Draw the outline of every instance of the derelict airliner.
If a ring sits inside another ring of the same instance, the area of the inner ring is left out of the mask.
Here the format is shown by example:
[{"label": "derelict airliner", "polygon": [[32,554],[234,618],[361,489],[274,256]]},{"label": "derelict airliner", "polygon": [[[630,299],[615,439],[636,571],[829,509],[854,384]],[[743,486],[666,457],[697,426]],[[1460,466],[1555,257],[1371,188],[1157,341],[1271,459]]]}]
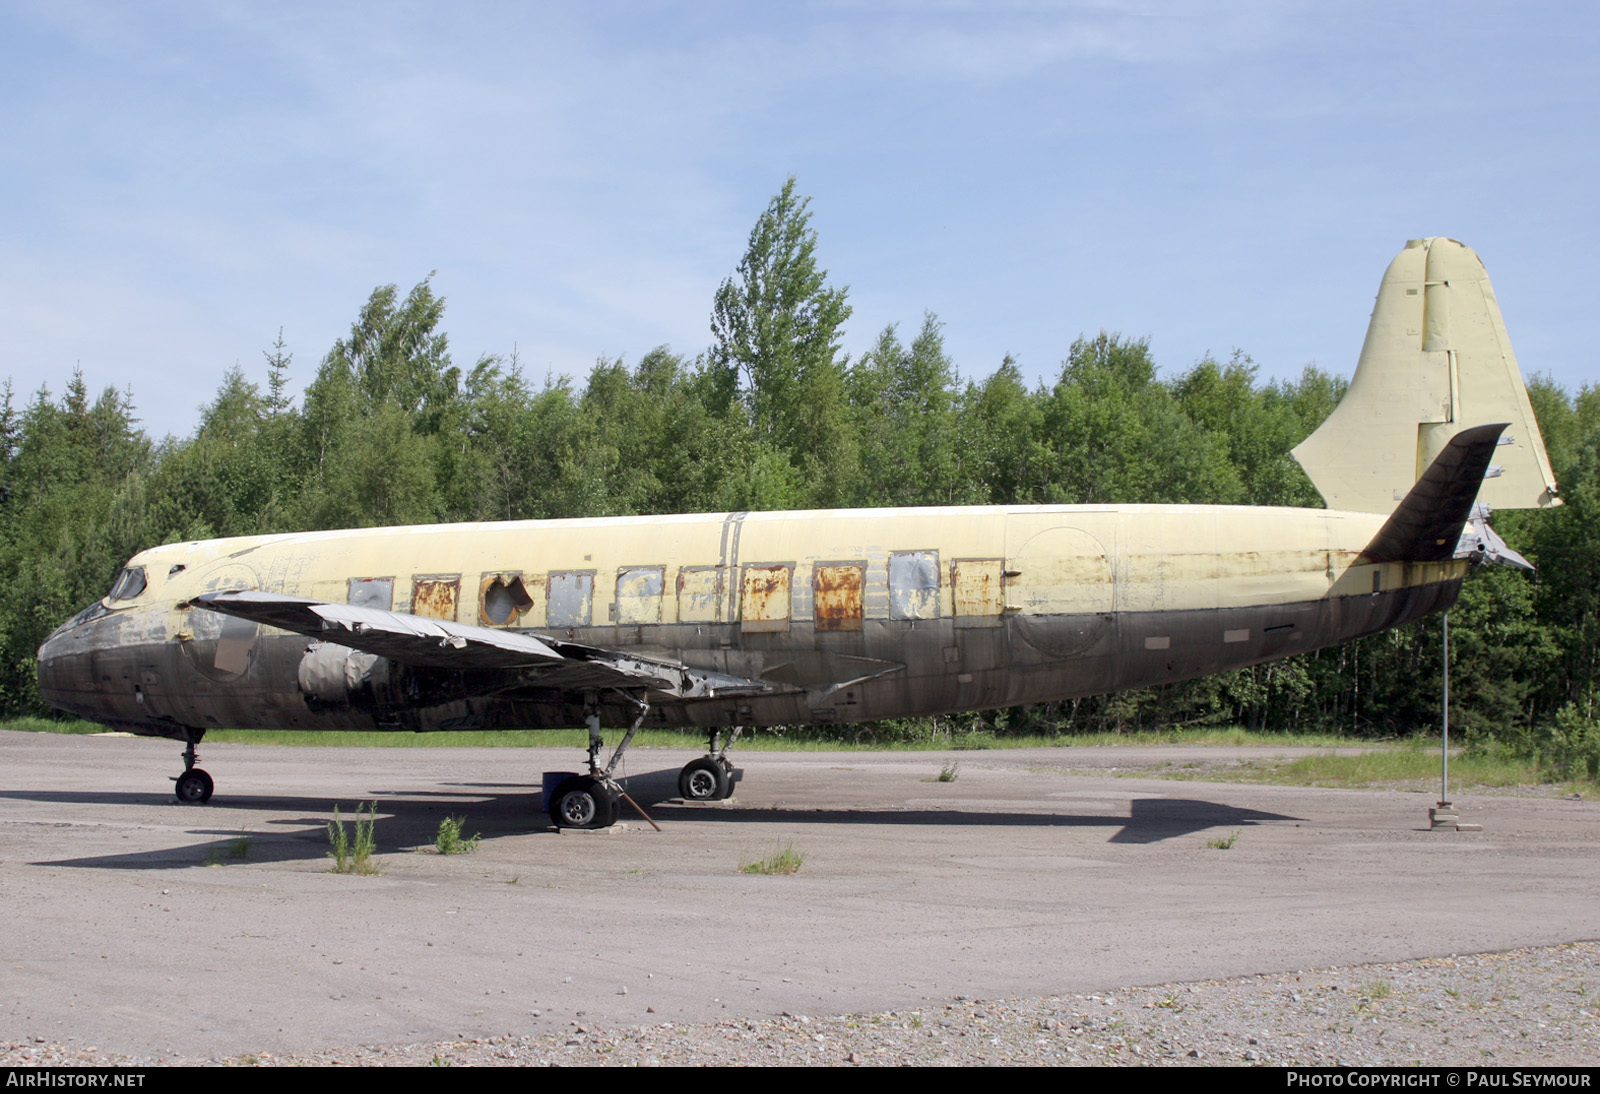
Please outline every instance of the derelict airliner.
[{"label": "derelict airliner", "polygon": [[[726,798],[734,779],[726,748],[744,727],[907,717],[1044,702],[1178,680],[1281,658],[1397,626],[1452,605],[1472,558],[1522,562],[1486,525],[1485,509],[1559,505],[1548,460],[1486,271],[1471,248],[1436,237],[1408,243],[1384,276],[1353,382],[1329,420],[1294,452],[1326,500],[1328,509],[1171,505],[1054,505],[731,513],[443,525],[258,536],[156,546],[131,558],[108,595],[58,628],[37,651],[41,694],[58,709],[114,727],[186,742],[178,799],[208,801],[214,782],[195,762],[195,746],[211,727],[425,731],[589,725],[589,771],[556,787],[549,810],[558,827],[605,827],[618,817],[617,761],[641,728],[703,727],[710,751],[682,768],[679,790],[691,800]],[[601,763],[601,727],[627,727],[609,761]]]}]

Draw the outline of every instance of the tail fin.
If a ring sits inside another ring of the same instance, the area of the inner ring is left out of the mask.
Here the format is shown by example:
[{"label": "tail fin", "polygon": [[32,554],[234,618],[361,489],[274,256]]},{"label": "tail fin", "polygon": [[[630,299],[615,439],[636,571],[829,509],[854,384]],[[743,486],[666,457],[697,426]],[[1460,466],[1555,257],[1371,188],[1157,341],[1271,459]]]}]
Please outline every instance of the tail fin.
[{"label": "tail fin", "polygon": [[1360,359],[1346,396],[1320,428],[1292,452],[1332,509],[1390,513],[1459,432],[1486,422],[1508,422],[1478,499],[1493,509],[1559,506],[1549,461],[1497,303],[1482,262],[1472,249],[1453,240],[1439,237],[1410,241],[1390,265],[1381,284]]}]

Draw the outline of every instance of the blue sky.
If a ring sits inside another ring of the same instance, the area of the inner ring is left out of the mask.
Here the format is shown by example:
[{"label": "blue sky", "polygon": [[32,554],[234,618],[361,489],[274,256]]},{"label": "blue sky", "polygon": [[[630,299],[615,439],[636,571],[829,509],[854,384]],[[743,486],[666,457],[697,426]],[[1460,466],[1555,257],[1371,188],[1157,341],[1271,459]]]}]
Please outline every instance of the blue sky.
[{"label": "blue sky", "polygon": [[1408,237],[1446,234],[1476,247],[1489,269],[1524,371],[1548,373],[1571,390],[1600,378],[1591,350],[1600,137],[1600,10],[1587,4],[1005,3],[553,3],[521,5],[8,3],[0,8],[0,307],[4,310],[2,375],[24,395],[81,367],[91,387],[128,386],[150,432],[187,434],[229,366],[263,378],[262,353],[282,329],[302,384],[376,285],[435,278],[456,363],[515,350],[527,374],[584,376],[599,355],[633,360],[660,343],[692,357],[708,344],[712,293],[737,264],[754,220],[791,173],[811,200],[821,262],[854,305],[845,349],[859,353],[892,321],[909,337],[932,310],[964,376],[983,377],[1009,352],[1032,378],[1053,379],[1073,338],[1102,328],[1148,338],[1165,375],[1243,348],[1268,376],[1296,377],[1306,363],[1349,374],[1383,268]]}]

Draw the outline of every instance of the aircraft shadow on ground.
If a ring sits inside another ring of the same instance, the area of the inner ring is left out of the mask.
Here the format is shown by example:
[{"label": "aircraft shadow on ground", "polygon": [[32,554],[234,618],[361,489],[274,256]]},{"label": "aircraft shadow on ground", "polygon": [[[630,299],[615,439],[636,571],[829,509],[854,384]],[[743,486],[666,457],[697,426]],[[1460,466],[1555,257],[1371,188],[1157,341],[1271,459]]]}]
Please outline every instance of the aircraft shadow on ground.
[{"label": "aircraft shadow on ground", "polygon": [[[1209,829],[1239,828],[1300,818],[1196,799],[1132,798],[1127,816],[969,808],[814,808],[786,805],[746,807],[736,799],[723,803],[686,803],[678,797],[676,768],[633,775],[626,782],[628,794],[663,828],[688,825],[782,822],[787,825],[867,825],[1110,829],[1108,843],[1151,844]],[[179,805],[169,797],[147,793],[35,791],[0,791],[0,798],[67,804],[146,806],[170,803],[175,822],[193,821],[198,842],[160,850],[40,861],[32,865],[138,870],[240,863],[286,862],[325,859],[329,847],[327,798],[219,794],[211,807]],[[368,789],[338,800],[342,818],[351,832],[358,803],[378,802],[374,833],[379,855],[432,846],[441,821],[448,816],[465,816],[465,834],[489,839],[553,832],[536,788],[466,782],[441,784],[439,789]],[[257,829],[248,823],[218,825],[220,811],[316,815],[276,816]],[[624,801],[622,821],[642,826],[645,820]],[[248,850],[240,856],[240,837],[248,837]],[[478,801],[461,801],[462,796],[480,796]]]}]

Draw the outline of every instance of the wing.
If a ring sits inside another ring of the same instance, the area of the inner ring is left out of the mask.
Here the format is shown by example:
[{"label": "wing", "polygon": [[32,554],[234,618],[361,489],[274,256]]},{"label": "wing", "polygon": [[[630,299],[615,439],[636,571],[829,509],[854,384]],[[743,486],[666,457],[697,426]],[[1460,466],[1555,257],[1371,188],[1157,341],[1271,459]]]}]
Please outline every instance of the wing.
[{"label": "wing", "polygon": [[768,691],[766,684],[686,666],[679,662],[633,656],[614,651],[532,635],[426,618],[395,612],[253,590],[202,594],[190,602],[193,606],[289,631],[418,667],[453,670],[512,670],[538,686],[566,690],[605,688],[641,689],[679,699],[710,698],[720,694]]}]

